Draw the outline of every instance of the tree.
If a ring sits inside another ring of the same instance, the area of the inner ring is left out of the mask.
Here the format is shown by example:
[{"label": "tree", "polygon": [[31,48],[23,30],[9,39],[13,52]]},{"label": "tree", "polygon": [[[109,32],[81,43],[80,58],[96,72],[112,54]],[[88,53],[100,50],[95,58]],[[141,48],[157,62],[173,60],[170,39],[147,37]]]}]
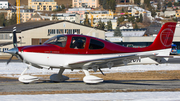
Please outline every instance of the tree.
[{"label": "tree", "polygon": [[4,13],[1,13],[0,16],[0,26],[5,26],[5,20]]},{"label": "tree", "polygon": [[139,22],[143,23],[141,22],[143,22],[143,17],[141,13],[140,15]]},{"label": "tree", "polygon": [[91,26],[90,22],[89,21],[87,13],[84,21],[84,25]]},{"label": "tree", "polygon": [[112,30],[112,23],[113,22],[109,21],[107,23],[107,30]]},{"label": "tree", "polygon": [[168,7],[172,7],[172,2],[169,1],[167,5]]},{"label": "tree", "polygon": [[157,9],[160,10],[161,10],[161,2],[162,1],[158,0]]},{"label": "tree", "polygon": [[134,4],[136,4],[140,5],[140,0],[134,0]]},{"label": "tree", "polygon": [[16,20],[16,16],[15,12],[13,13],[11,18],[5,22],[5,26],[13,25],[17,23]]},{"label": "tree", "polygon": [[119,28],[120,27],[116,27],[116,29],[114,31],[114,36],[118,37],[116,36],[121,37],[122,37],[122,34]]},{"label": "tree", "polygon": [[65,5],[63,3],[61,6],[62,9],[65,9]]},{"label": "tree", "polygon": [[135,25],[134,29],[139,29],[138,25],[137,24],[136,22]]},{"label": "tree", "polygon": [[105,23],[100,20],[99,21],[97,27],[99,29],[104,30],[105,28]]},{"label": "tree", "polygon": [[103,5],[103,1],[105,0],[99,0],[99,4],[102,5]]},{"label": "tree", "polygon": [[135,17],[133,15],[132,17],[128,17],[128,22],[130,22],[134,23],[135,21]]},{"label": "tree", "polygon": [[61,6],[57,6],[59,7],[54,11],[62,11],[62,7]]},{"label": "tree", "polygon": [[116,1],[114,0],[104,0],[102,1],[100,0],[100,4],[102,4],[103,8],[106,9],[111,10],[115,12],[116,8]]},{"label": "tree", "polygon": [[124,13],[124,9],[122,7],[121,12]]},{"label": "tree", "polygon": [[117,19],[117,25],[118,25],[124,21],[124,17],[122,15],[121,17]]},{"label": "tree", "polygon": [[107,0],[103,0],[103,8],[106,9],[107,9]]}]

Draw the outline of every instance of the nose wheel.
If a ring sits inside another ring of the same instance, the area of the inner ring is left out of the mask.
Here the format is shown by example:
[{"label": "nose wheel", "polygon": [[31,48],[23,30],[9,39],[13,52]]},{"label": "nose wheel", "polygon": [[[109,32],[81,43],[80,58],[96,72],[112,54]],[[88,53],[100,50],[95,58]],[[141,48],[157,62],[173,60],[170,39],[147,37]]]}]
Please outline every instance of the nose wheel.
[{"label": "nose wheel", "polygon": [[28,65],[26,69],[22,72],[20,77],[17,79],[21,82],[27,84],[34,81],[39,80],[37,77],[29,75],[24,75],[24,73],[28,70],[31,65]]}]

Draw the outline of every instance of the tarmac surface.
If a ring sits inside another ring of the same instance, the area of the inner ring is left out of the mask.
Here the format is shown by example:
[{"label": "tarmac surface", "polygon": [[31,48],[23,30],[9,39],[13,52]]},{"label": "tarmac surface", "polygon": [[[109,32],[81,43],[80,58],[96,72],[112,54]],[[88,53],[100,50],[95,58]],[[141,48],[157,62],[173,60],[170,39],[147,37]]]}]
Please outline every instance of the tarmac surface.
[{"label": "tarmac surface", "polygon": [[91,84],[86,84],[82,81],[67,81],[59,83],[55,83],[48,81],[37,81],[33,83],[28,84],[24,84],[19,82],[15,80],[13,80],[6,82],[2,81],[2,79],[0,79],[0,93],[5,92],[28,92],[50,91],[84,91],[103,90],[110,90],[114,91],[121,90],[125,91],[130,90],[134,90],[136,91],[156,89],[156,90],[160,89],[164,91],[168,90],[168,88],[171,92],[171,89],[180,89],[180,80],[127,80],[113,81],[107,80],[109,81],[104,81],[103,83],[90,85]]}]

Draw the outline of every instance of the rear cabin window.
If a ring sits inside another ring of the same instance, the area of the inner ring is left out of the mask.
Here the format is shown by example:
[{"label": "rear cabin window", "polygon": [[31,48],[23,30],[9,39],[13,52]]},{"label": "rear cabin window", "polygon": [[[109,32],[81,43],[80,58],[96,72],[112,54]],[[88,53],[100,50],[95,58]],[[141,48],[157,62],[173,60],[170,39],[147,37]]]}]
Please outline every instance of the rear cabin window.
[{"label": "rear cabin window", "polygon": [[91,39],[90,42],[89,49],[103,49],[104,47],[104,43],[94,39]]},{"label": "rear cabin window", "polygon": [[72,37],[70,48],[79,49],[84,49],[85,48],[86,38],[84,37]]}]

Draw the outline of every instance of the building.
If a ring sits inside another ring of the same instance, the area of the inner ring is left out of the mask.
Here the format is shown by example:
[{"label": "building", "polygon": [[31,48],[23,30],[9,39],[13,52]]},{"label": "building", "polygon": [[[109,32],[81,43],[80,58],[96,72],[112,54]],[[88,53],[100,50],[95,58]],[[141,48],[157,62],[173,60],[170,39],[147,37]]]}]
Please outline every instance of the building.
[{"label": "building", "polygon": [[58,6],[57,7],[57,2],[56,2],[53,0],[28,0],[28,5],[29,9],[33,9],[37,11],[51,11],[56,10]]},{"label": "building", "polygon": [[[31,20],[30,19],[35,13],[33,9],[20,9],[20,14],[21,18],[20,16],[21,22],[24,22],[22,23],[29,21],[27,20]],[[16,9],[10,9],[12,10],[8,10],[7,13],[7,20],[11,19],[12,15],[16,13]]]},{"label": "building", "polygon": [[30,19],[32,21],[39,21],[44,20],[41,16],[41,15],[37,13],[33,15]]},{"label": "building", "polygon": [[176,10],[176,17],[179,18],[180,16],[180,10]]},{"label": "building", "polygon": [[[88,17],[88,18],[94,20],[98,20],[102,19],[100,20],[105,19],[109,19],[109,20],[114,18],[113,12],[111,11],[96,11],[90,10],[92,11],[85,11],[85,14],[83,15],[83,19],[87,18],[86,17],[86,13]],[[93,24],[93,26],[94,26],[94,25]]]},{"label": "building", "polygon": [[0,9],[7,9],[8,7],[8,0],[0,0]]},{"label": "building", "polygon": [[66,20],[72,22],[80,23],[80,15],[77,13],[57,13],[55,14],[51,14],[51,16],[50,20]]},{"label": "building", "polygon": [[96,8],[100,6],[99,4],[99,0],[72,0],[72,7],[87,7]]},{"label": "building", "polygon": [[[16,26],[17,30],[17,36],[18,46],[32,45],[36,45],[41,44],[50,38],[56,35],[63,34],[76,34],[74,33],[80,34],[92,36],[103,39],[105,39],[105,32],[104,30],[96,29],[92,27],[86,26],[79,24],[63,20],[61,21],[44,21],[28,22],[10,26],[0,29],[0,43],[5,43],[12,42],[12,31],[14,26]],[[11,45],[8,45],[0,47],[1,48],[0,51],[4,51],[13,48],[13,47],[12,43]],[[7,55],[9,54],[0,53],[0,55]]]},{"label": "building", "polygon": [[132,7],[128,7],[128,13],[132,15],[130,16],[135,16],[135,18],[139,18],[140,16],[141,13],[144,18],[145,16],[151,20],[152,20],[151,12],[142,8],[135,6],[136,7],[130,6]]},{"label": "building", "polygon": [[[134,3],[134,0],[116,0],[116,3]],[[144,2],[144,0],[140,0],[140,4],[143,4]]]},{"label": "building", "polygon": [[84,20],[83,14],[84,15],[86,11],[90,11],[92,9],[90,8],[69,8],[67,12],[66,10],[66,13],[76,13],[80,14],[80,20]]}]

